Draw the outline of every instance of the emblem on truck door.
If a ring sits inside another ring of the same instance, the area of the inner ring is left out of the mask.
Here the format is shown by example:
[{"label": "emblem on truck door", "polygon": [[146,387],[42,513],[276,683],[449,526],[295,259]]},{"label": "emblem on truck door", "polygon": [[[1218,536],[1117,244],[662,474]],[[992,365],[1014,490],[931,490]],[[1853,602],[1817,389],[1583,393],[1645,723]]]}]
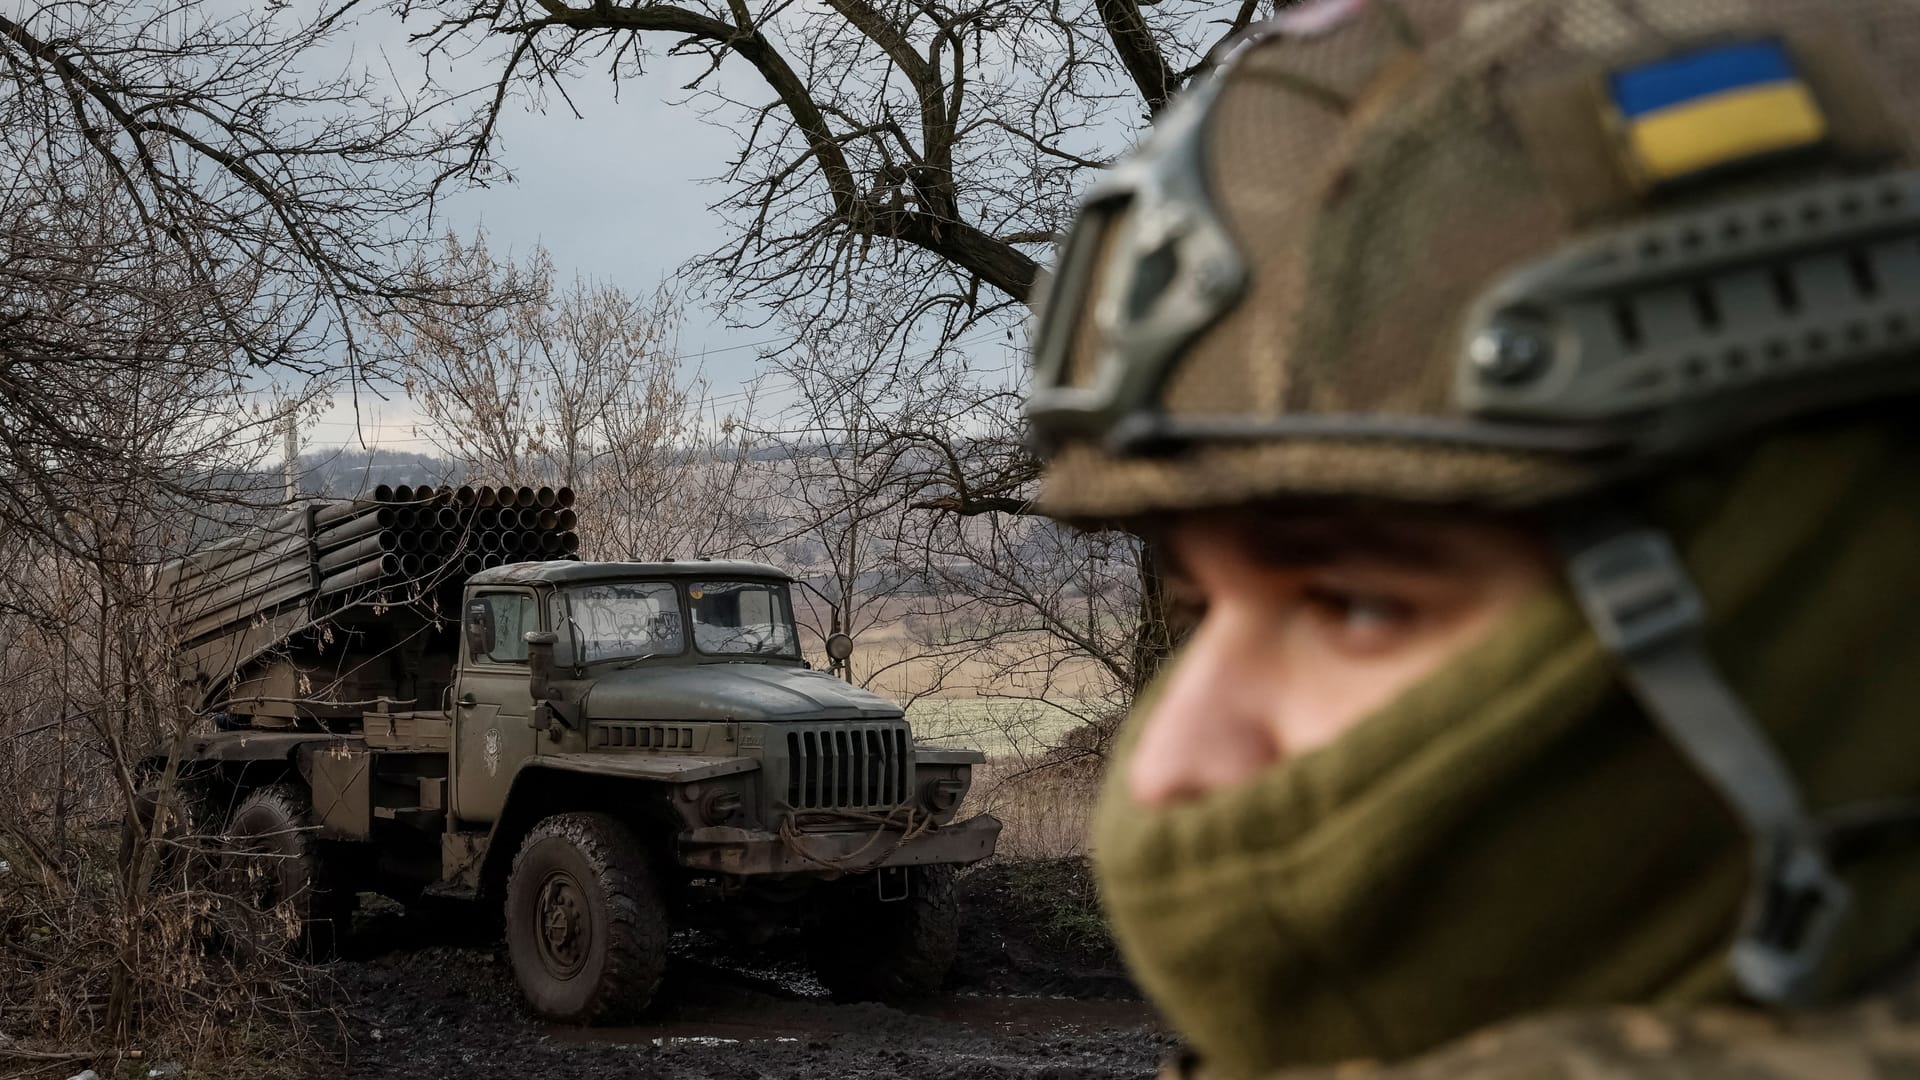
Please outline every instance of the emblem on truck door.
[{"label": "emblem on truck door", "polygon": [[483,756],[484,764],[489,776],[497,776],[499,765],[500,743],[500,733],[498,728],[489,728],[483,737]]}]

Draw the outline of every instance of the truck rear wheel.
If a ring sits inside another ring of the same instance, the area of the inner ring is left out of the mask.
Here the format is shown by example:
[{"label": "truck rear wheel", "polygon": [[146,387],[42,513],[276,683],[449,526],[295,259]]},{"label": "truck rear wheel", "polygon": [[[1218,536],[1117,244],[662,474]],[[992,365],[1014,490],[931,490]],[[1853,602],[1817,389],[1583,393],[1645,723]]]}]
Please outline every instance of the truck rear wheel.
[{"label": "truck rear wheel", "polygon": [[515,976],[532,1011],[548,1020],[577,1024],[604,1024],[633,1019],[650,1004],[665,971],[668,929],[664,902],[638,839],[629,828],[610,815],[574,812],[549,818],[532,829],[516,857],[508,884],[506,908],[507,940]]},{"label": "truck rear wheel", "polygon": [[906,868],[908,896],[894,900],[882,900],[874,879],[863,876],[822,896],[814,925],[808,931],[808,947],[817,974],[835,996],[846,1000],[896,1002],[933,996],[940,988],[958,952],[959,906],[953,866],[923,866]]},{"label": "truck rear wheel", "polygon": [[147,884],[149,889],[168,885],[179,886],[203,877],[206,866],[203,854],[192,849],[208,817],[203,794],[192,781],[183,778],[176,781],[163,814],[158,783],[149,781],[135,792],[127,817],[123,822],[118,861],[125,885],[132,887],[133,858],[140,849],[140,836],[144,834],[148,845],[154,848]]},{"label": "truck rear wheel", "polygon": [[220,930],[232,948],[246,956],[298,949],[320,957],[332,955],[351,917],[355,896],[330,882],[309,819],[307,794],[294,784],[276,784],[249,793],[229,818],[216,886],[221,895]]}]

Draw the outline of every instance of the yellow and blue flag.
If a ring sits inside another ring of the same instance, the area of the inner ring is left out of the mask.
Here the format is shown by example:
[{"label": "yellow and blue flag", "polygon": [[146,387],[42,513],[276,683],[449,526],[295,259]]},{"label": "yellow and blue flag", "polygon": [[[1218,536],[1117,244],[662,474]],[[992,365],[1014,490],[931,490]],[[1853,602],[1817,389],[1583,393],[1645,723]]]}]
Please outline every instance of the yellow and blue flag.
[{"label": "yellow and blue flag", "polygon": [[1606,88],[1624,126],[1628,150],[1641,176],[1653,183],[1664,183],[1759,158],[1819,145],[1828,135],[1826,118],[1785,45],[1775,39],[1709,47],[1611,73]]}]

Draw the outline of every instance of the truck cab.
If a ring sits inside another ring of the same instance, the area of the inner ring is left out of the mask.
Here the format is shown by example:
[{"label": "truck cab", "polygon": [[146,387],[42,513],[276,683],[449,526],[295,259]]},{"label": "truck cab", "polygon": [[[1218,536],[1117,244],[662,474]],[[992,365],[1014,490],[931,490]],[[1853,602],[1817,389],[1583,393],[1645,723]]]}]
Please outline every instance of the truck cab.
[{"label": "truck cab", "polygon": [[[917,745],[899,705],[812,668],[802,655],[787,576],[769,565],[701,561],[651,564],[561,562],[512,564],[473,576],[466,589],[460,663],[448,694],[451,729],[448,819],[458,832],[500,820],[517,786],[568,784],[567,774],[631,776],[700,787],[696,799],[681,788],[676,859],[686,865],[730,872],[795,873],[846,857],[825,825],[860,826],[886,814],[943,826],[952,820],[979,754]],[[925,852],[911,845],[874,860],[876,865],[904,864]],[[804,833],[804,842],[780,842],[780,828]]]}]

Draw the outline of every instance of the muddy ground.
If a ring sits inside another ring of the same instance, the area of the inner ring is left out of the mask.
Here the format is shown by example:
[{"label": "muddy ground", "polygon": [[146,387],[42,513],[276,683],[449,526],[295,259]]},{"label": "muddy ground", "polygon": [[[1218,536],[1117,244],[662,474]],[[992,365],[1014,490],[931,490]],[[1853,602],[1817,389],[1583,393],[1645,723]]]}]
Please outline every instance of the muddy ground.
[{"label": "muddy ground", "polygon": [[504,949],[452,912],[381,913],[363,921],[349,957],[328,966],[349,1029],[348,1075],[369,1080],[631,1078],[667,1080],[875,1080],[894,1077],[951,1080],[1114,1080],[1150,1077],[1175,1046],[1121,971],[1094,917],[1082,866],[1063,861],[997,864],[971,873],[961,883],[967,916],[959,961],[946,996],[909,1009],[834,1002],[806,972],[790,939],[752,950],[725,948],[694,932],[677,936],[666,983],[649,1022],[633,1028],[585,1030],[548,1025],[529,1018],[520,1005]]}]

